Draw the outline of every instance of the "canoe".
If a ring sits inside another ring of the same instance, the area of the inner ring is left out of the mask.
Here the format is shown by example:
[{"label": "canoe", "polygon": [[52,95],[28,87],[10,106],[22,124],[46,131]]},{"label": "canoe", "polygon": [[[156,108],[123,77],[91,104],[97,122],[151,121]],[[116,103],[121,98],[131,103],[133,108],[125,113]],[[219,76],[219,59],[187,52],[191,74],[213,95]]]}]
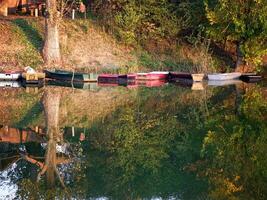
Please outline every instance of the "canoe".
[{"label": "canoe", "polygon": [[237,72],[233,72],[235,73],[220,73],[208,74],[208,80],[227,80],[238,79],[241,75],[241,73]]},{"label": "canoe", "polygon": [[0,72],[0,80],[19,80],[21,77],[22,72],[18,71],[3,71],[5,72]]},{"label": "canoe", "polygon": [[247,74],[242,74],[240,77],[241,80],[245,82],[252,83],[256,82],[261,81],[263,77],[261,75],[253,74],[255,73],[251,73]]},{"label": "canoe", "polygon": [[50,71],[52,70],[44,70],[44,72],[46,76],[46,78],[60,80],[68,81],[81,82],[96,82],[97,80],[97,74],[91,73],[84,73],[74,72],[58,70]]},{"label": "canoe", "polygon": [[179,79],[177,80],[181,79],[192,79],[192,77],[190,73],[178,72],[170,72],[170,77],[169,75],[170,80],[176,81],[174,80]]},{"label": "canoe", "polygon": [[164,80],[168,79],[169,75],[169,72],[159,71],[152,71],[154,72],[144,73],[137,73],[136,75],[136,79],[139,80]]}]

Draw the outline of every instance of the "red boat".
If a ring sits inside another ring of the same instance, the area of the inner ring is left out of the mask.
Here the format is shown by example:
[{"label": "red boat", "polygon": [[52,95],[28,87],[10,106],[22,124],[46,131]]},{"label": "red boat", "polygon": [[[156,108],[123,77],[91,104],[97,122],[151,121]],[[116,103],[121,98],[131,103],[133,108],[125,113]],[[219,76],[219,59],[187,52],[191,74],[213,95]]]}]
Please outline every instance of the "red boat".
[{"label": "red boat", "polygon": [[98,82],[101,83],[108,83],[123,84],[127,84],[127,82],[131,82],[135,81],[136,75],[134,74],[123,75],[115,74],[100,74],[98,77]]},{"label": "red boat", "polygon": [[155,71],[147,73],[139,73],[135,74],[137,75],[136,79],[141,80],[167,80],[169,76],[169,72]]}]

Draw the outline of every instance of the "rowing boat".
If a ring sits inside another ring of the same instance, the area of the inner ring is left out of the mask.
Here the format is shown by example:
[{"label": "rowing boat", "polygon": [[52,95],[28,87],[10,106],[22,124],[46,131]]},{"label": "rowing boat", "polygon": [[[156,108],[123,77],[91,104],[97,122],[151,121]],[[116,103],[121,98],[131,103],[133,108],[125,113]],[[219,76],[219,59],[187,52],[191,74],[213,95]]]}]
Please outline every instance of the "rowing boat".
[{"label": "rowing boat", "polygon": [[15,80],[19,80],[21,77],[22,72],[20,71],[2,71],[4,72],[0,72],[0,80],[10,80],[8,81]]},{"label": "rowing boat", "polygon": [[252,83],[256,82],[261,81],[263,77],[260,75],[258,75],[254,73],[245,73],[247,74],[242,74],[240,77],[241,80],[245,82]]},{"label": "rowing boat", "polygon": [[126,75],[128,74],[123,75],[117,74],[100,74],[98,77],[98,82],[101,83],[113,84],[117,84],[121,85],[126,84],[130,82],[135,82],[136,76],[135,74],[130,74]]},{"label": "rowing boat", "polygon": [[238,79],[241,75],[242,74],[238,72],[234,72],[232,73],[220,73],[208,74],[208,80],[227,80]]},{"label": "rowing boat", "polygon": [[192,79],[192,77],[190,73],[180,72],[170,72],[170,80],[174,80],[172,81],[183,79]]},{"label": "rowing boat", "polygon": [[74,72],[58,70],[52,70],[54,71],[48,70],[44,70],[44,72],[46,76],[46,78],[54,79],[59,80],[69,81],[80,82],[96,82],[97,80],[97,74],[91,73],[84,73]]},{"label": "rowing boat", "polygon": [[137,73],[136,75],[136,79],[139,80],[164,80],[168,79],[169,75],[169,72],[159,71],[152,71],[154,72],[144,73]]}]

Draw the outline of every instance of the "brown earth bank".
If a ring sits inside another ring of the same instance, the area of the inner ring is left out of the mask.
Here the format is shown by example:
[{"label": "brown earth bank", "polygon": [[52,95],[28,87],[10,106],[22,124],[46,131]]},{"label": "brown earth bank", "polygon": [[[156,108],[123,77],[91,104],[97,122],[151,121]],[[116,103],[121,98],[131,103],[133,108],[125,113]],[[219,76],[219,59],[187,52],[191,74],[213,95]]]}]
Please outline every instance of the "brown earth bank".
[{"label": "brown earth bank", "polygon": [[[96,71],[103,68],[108,69],[114,69],[122,67],[135,60],[135,57],[131,54],[132,49],[124,45],[120,44],[113,38],[104,32],[90,20],[78,20],[73,21],[69,20],[62,21],[60,28],[60,37],[62,58],[63,62],[61,68],[70,69],[81,69],[84,71]],[[28,65],[32,66],[35,68],[44,68],[41,52],[44,41],[44,18],[40,17],[39,18],[15,16],[10,16],[8,17],[0,17],[0,68],[5,69],[21,69]]]}]

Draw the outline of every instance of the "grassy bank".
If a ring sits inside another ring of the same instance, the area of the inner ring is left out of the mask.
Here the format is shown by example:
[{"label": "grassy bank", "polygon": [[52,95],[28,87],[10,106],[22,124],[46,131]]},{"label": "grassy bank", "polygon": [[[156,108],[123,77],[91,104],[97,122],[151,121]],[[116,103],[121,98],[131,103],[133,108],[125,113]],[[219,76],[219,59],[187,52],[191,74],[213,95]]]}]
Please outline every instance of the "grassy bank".
[{"label": "grassy bank", "polygon": [[[224,55],[221,57],[210,51],[210,45],[209,41],[202,40],[202,38],[191,38],[191,43],[164,41],[148,41],[145,46],[129,46],[117,41],[111,34],[106,33],[102,27],[95,21],[91,19],[86,20],[82,19],[78,19],[74,21],[65,19],[60,26],[60,34],[61,50],[63,62],[62,68],[70,70],[73,69],[87,72],[92,71],[100,72],[101,71],[132,72],[154,70],[174,70],[192,72],[208,72],[218,70],[227,71],[231,66]],[[44,18],[20,17],[0,18],[0,31],[3,33],[0,37],[0,67],[3,69],[21,69],[28,65],[40,70],[46,67],[43,62],[41,52],[44,41]]]}]

